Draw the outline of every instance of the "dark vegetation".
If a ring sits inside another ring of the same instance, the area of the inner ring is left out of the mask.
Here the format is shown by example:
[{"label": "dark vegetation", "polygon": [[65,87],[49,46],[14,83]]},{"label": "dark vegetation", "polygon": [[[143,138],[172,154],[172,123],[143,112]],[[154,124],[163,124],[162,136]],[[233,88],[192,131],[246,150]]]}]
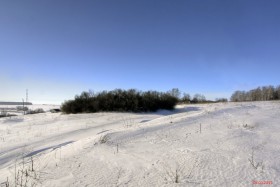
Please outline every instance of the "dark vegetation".
[{"label": "dark vegetation", "polygon": [[180,98],[180,103],[183,104],[199,104],[208,103],[223,102],[227,102],[227,99],[218,99],[215,101],[207,100],[205,96],[201,94],[195,94],[192,99],[191,96],[189,94],[185,93],[184,93],[182,98]]},{"label": "dark vegetation", "polygon": [[216,98],[216,102],[228,102],[228,99],[226,98]]},{"label": "dark vegetation", "polygon": [[52,113],[56,113],[61,112],[61,110],[57,108],[53,109],[51,109],[50,112]]},{"label": "dark vegetation", "polygon": [[90,91],[88,92],[82,92],[81,95],[77,95],[74,100],[70,100],[63,103],[61,107],[63,113],[86,113],[104,111],[118,111],[122,112],[126,111],[133,112],[142,112],[155,111],[159,109],[173,110],[178,101],[178,97],[174,94],[176,93],[171,91],[169,92],[164,92],[150,91],[144,92],[133,89],[127,90],[118,89],[111,91],[103,91],[96,94]]},{"label": "dark vegetation", "polygon": [[231,99],[231,101],[235,102],[246,101],[263,101],[276,100],[280,100],[280,86],[276,87],[270,86],[262,86],[264,87],[259,87],[255,89],[253,89],[249,91],[236,91],[232,94]]},{"label": "dark vegetation", "polygon": [[45,112],[42,108],[38,108],[34,110],[29,110],[25,113],[28,114],[34,114],[45,113]]},{"label": "dark vegetation", "polygon": [[[79,95],[75,96],[75,99],[64,102],[61,107],[62,112],[67,113],[87,113],[104,111],[135,112],[144,112],[155,111],[159,109],[163,109],[172,110],[177,103],[186,104],[190,103],[194,104],[203,103],[213,103],[214,101],[206,100],[205,96],[201,94],[195,94],[192,99],[189,94],[185,93],[181,97],[181,93],[178,88],[174,88],[168,92],[148,91],[144,92],[133,89],[126,90],[118,89],[111,91],[103,91],[95,94],[91,91],[83,92]],[[215,101],[215,102],[227,102],[227,99],[222,98]]]}]

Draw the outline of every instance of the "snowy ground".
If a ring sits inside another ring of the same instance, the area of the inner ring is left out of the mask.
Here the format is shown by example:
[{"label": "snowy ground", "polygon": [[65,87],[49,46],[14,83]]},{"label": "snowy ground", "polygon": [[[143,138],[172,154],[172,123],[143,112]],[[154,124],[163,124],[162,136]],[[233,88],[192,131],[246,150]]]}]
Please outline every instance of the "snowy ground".
[{"label": "snowy ground", "polygon": [[178,106],[174,112],[162,111],[155,113],[143,113],[139,114],[127,113],[101,113],[68,115],[47,113],[13,117],[9,118],[0,118],[0,182],[4,186],[8,183],[13,187],[16,180],[18,185],[56,187],[73,186],[194,186],[255,186],[254,182],[260,182],[273,183],[268,186],[280,186],[280,102],[254,102],[250,103],[227,103]]}]

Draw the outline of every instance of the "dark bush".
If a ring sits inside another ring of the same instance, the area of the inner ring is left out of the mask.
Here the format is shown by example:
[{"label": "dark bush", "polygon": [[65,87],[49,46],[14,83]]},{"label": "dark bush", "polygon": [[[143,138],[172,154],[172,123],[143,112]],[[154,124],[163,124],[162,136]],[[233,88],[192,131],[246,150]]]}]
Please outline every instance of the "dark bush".
[{"label": "dark bush", "polygon": [[38,108],[34,110],[29,110],[25,113],[28,114],[33,114],[44,113],[45,112],[42,108]]},{"label": "dark bush", "polygon": [[61,110],[66,113],[84,113],[104,111],[118,111],[122,112],[126,111],[133,112],[142,112],[155,111],[159,109],[163,109],[172,110],[178,101],[178,99],[170,94],[171,93],[166,93],[154,91],[141,92],[134,89],[126,90],[117,89],[110,92],[105,91],[95,94],[88,92],[82,92],[81,95],[77,95],[74,100],[65,101],[62,105]]},{"label": "dark bush", "polygon": [[226,98],[216,98],[216,102],[228,102],[228,99]]},{"label": "dark bush", "polygon": [[200,94],[195,94],[193,97],[193,98],[192,102],[195,103],[202,103],[206,102],[206,99],[204,95]]}]

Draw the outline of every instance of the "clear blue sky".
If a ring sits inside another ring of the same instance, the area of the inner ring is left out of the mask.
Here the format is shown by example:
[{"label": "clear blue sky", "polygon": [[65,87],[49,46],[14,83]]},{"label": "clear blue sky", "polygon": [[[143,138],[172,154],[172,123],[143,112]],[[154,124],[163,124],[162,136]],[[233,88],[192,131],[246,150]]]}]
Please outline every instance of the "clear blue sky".
[{"label": "clear blue sky", "polygon": [[59,103],[71,98],[83,91],[91,89],[96,91],[120,88],[126,89],[135,88],[142,90],[152,90],[166,91],[173,88],[177,88],[192,95],[196,93],[204,94],[209,100],[218,97],[228,97],[236,90],[247,90],[259,86],[280,84],[280,0],[159,0],[32,0],[0,1],[0,101],[19,101],[25,97],[25,89],[29,88],[29,99],[35,103]]}]

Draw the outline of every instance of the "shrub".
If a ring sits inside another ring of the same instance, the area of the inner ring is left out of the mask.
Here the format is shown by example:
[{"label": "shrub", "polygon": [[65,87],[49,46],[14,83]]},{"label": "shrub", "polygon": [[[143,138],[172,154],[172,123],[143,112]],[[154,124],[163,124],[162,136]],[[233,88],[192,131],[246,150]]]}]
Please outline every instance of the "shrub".
[{"label": "shrub", "polygon": [[38,108],[34,110],[28,110],[26,114],[33,114],[44,113],[45,112],[42,108]]},{"label": "shrub", "polygon": [[95,94],[88,92],[82,92],[81,95],[77,95],[74,100],[65,101],[62,105],[61,110],[66,113],[83,113],[105,111],[118,111],[122,112],[126,111],[133,112],[142,112],[155,111],[159,109],[163,109],[172,110],[178,101],[178,99],[169,93],[160,92],[154,91],[141,92],[134,89],[126,90],[117,89],[112,91],[103,91],[99,93]]},{"label": "shrub", "polygon": [[228,99],[226,98],[216,98],[216,102],[228,102]]},{"label": "shrub", "polygon": [[212,101],[207,101],[205,96],[201,94],[196,94],[193,96],[193,100],[192,98],[191,103],[208,103]]},{"label": "shrub", "polygon": [[184,93],[182,99],[181,97],[181,102],[184,103],[190,103],[191,101],[191,96],[189,94],[185,93]]},{"label": "shrub", "polygon": [[17,111],[28,111],[29,108],[28,107],[18,106],[16,107]]}]

